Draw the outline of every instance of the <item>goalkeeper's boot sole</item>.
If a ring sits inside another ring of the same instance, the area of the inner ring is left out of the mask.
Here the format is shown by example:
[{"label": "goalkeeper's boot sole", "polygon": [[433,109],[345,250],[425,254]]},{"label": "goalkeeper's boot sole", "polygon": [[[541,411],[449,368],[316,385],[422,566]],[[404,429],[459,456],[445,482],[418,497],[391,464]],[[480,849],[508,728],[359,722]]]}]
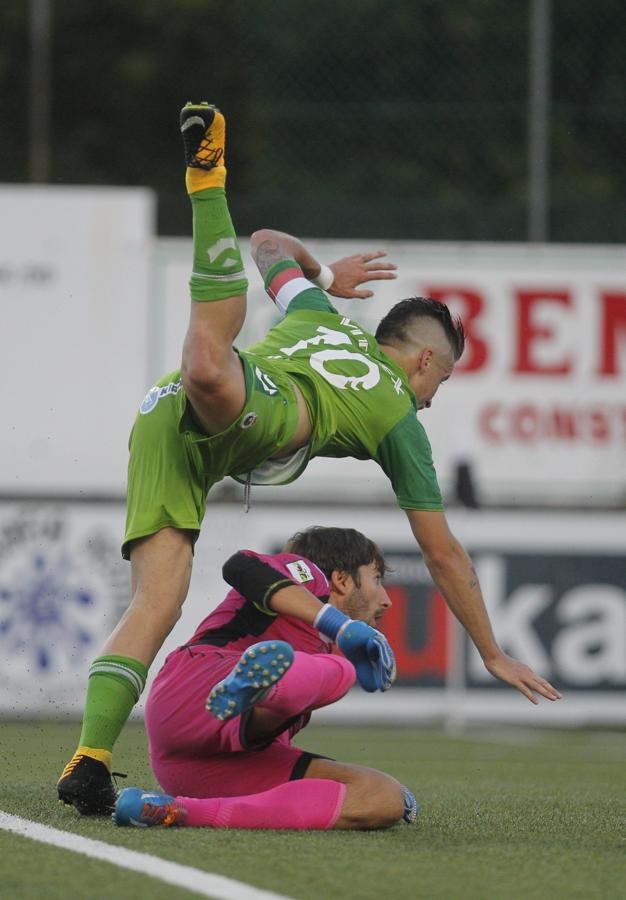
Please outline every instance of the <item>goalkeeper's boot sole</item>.
[{"label": "goalkeeper's boot sole", "polygon": [[255,644],[245,650],[238,662],[228,675],[211,690],[206,702],[206,709],[212,715],[221,720],[227,720],[244,713],[265,698],[272,687],[282,679],[294,661],[294,650],[287,642],[276,640],[267,640]]},{"label": "goalkeeper's boot sole", "polygon": [[187,103],[182,109],[180,115],[180,128],[183,141],[185,159],[187,167],[202,169],[208,171],[218,166],[224,166],[225,138],[225,120],[223,115],[215,106],[203,102],[199,104]]},{"label": "goalkeeper's boot sole", "polygon": [[77,753],[66,766],[57,784],[58,799],[67,805],[72,805],[83,815],[88,816],[109,815],[114,807],[117,796],[109,770],[104,763],[92,757]]},{"label": "goalkeeper's boot sole", "polygon": [[167,827],[183,824],[186,814],[184,808],[176,805],[174,797],[156,792],[147,792],[139,788],[124,788],[119,795],[112,816],[112,820],[116,826],[131,826],[141,828],[157,826]]}]

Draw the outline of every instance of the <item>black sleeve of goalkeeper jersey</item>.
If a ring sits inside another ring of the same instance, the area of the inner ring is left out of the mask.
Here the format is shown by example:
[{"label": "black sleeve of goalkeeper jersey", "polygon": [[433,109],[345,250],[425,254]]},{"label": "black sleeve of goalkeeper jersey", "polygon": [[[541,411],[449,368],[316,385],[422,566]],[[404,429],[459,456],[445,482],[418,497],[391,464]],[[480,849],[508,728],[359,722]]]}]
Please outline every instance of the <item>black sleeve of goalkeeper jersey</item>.
[{"label": "black sleeve of goalkeeper jersey", "polygon": [[245,598],[263,610],[270,611],[269,603],[273,595],[282,588],[294,584],[292,580],[257,557],[240,551],[229,558],[223,565],[222,574],[225,581]]}]

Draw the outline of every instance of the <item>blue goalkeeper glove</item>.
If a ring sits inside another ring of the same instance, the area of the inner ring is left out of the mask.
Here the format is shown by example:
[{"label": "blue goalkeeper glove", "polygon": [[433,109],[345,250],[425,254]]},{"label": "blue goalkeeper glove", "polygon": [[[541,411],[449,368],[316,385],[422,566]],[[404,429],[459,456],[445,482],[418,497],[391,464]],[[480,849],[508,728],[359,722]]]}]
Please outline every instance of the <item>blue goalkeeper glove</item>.
[{"label": "blue goalkeeper glove", "polygon": [[344,654],[354,665],[359,683],[363,689],[369,692],[387,691],[395,681],[396,673],[395,658],[391,647],[383,634],[360,620],[353,620],[332,606],[328,604],[317,616],[314,624],[322,634],[333,640]]}]

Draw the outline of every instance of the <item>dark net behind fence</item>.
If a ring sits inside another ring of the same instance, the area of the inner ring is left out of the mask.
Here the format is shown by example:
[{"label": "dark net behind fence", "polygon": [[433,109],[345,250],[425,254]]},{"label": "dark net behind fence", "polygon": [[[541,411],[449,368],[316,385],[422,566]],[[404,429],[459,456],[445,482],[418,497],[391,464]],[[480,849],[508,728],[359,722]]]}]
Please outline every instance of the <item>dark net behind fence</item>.
[{"label": "dark net behind fence", "polygon": [[[148,184],[158,190],[161,234],[188,233],[189,219],[181,179],[177,110],[187,99],[207,99],[223,107],[228,119],[231,206],[241,233],[266,224],[307,236],[420,239],[523,240],[528,236],[529,172],[529,105],[532,65],[532,2],[512,3],[508,0],[372,0],[304,2],[300,0],[140,0],[136,2],[64,0],[52,5],[50,177],[54,182]],[[623,151],[626,7],[617,0],[545,0],[548,47],[546,61],[548,237],[556,241],[623,241],[626,236],[626,155]],[[6,180],[27,180],[25,147],[28,131],[28,4],[7,0],[0,15],[8,39],[0,50],[1,112],[16,128],[3,128],[0,142]]]}]

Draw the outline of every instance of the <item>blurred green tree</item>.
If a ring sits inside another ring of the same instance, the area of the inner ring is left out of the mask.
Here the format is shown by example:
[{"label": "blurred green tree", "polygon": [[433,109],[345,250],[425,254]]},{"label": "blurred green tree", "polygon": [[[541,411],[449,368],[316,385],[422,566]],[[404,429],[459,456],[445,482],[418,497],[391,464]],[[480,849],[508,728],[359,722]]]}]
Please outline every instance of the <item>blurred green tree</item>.
[{"label": "blurred green tree", "polygon": [[[228,115],[229,190],[237,226],[243,234],[265,223],[306,235],[388,238],[524,240],[526,232],[528,63],[528,5],[498,0],[393,0],[362,0],[350,5],[331,0],[264,0],[263,4],[240,0],[101,0],[97,5],[78,0],[56,0],[53,6],[52,181],[65,183],[146,184],[159,191],[159,229],[163,234],[188,233],[189,217],[183,187],[176,111],[187,99],[216,101]],[[626,163],[621,132],[625,64],[626,8],[615,0],[553,0],[553,32],[551,143],[551,236],[553,240],[619,241],[626,236],[624,193]],[[5,0],[0,9],[0,151],[3,181],[27,179],[28,5],[22,0]]]}]

